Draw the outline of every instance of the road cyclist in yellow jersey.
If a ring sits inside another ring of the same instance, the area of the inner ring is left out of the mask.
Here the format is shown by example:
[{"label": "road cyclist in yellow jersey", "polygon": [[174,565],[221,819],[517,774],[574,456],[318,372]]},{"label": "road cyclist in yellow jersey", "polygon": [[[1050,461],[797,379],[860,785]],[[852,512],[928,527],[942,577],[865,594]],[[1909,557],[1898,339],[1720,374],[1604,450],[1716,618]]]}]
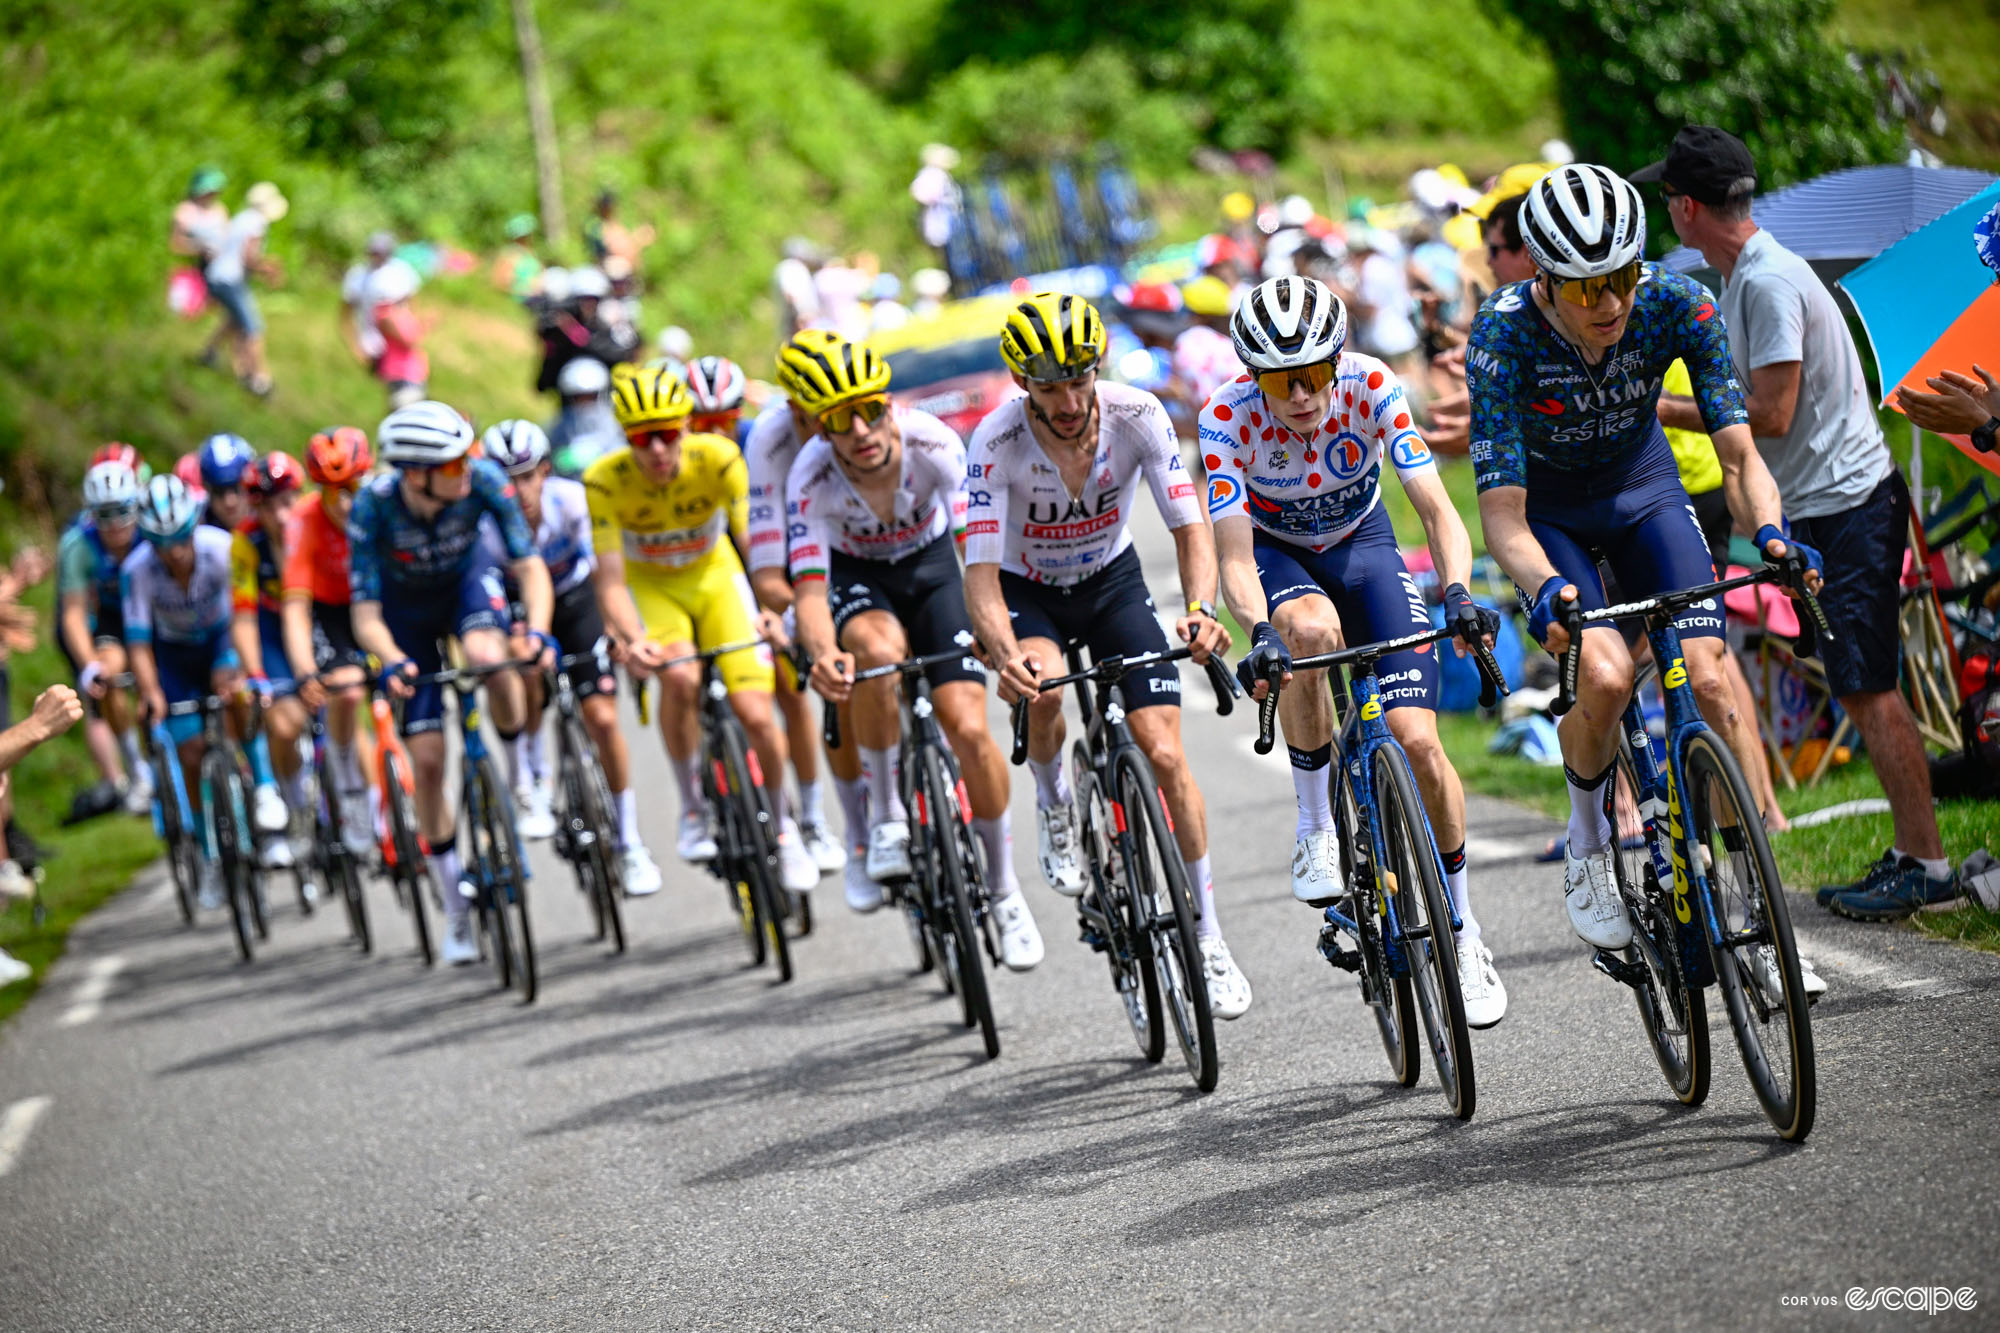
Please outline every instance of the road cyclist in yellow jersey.
[{"label": "road cyclist in yellow jersey", "polygon": [[[597,567],[594,576],[600,608],[624,666],[639,680],[658,675],[663,690],[659,725],[683,803],[676,849],[684,860],[700,864],[717,855],[710,814],[701,789],[697,698],[702,673],[698,662],[665,665],[702,649],[759,638],[770,629],[756,610],[736,547],[747,541],[748,486],[745,465],[733,441],[686,430],[693,403],[680,379],[655,367],[618,379],[613,390],[613,409],[631,447],[593,462],[584,475]],[[780,878],[787,891],[806,894],[820,877],[784,800],[781,777],[788,764],[787,738],[773,711],[774,668],[768,645],[727,655],[720,672],[767,783],[778,821]]]}]

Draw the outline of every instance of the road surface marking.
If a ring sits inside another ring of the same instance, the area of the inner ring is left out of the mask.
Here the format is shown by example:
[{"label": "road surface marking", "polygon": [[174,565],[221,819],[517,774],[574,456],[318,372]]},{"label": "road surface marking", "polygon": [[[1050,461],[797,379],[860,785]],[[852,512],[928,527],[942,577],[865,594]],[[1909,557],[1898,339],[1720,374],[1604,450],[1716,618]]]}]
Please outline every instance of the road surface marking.
[{"label": "road surface marking", "polygon": [[122,956],[110,955],[95,959],[89,965],[85,976],[78,986],[71,1004],[58,1021],[58,1026],[71,1027],[90,1022],[99,1015],[104,1001],[116,976],[126,965]]},{"label": "road surface marking", "polygon": [[0,1115],[0,1178],[10,1172],[35,1125],[50,1105],[52,1099],[44,1094],[13,1102]]}]

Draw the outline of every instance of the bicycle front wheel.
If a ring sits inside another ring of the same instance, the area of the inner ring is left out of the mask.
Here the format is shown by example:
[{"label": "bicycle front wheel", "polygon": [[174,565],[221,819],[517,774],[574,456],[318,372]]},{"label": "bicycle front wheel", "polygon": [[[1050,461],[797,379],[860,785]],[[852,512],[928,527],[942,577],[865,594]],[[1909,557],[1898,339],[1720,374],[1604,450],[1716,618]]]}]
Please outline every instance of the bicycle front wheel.
[{"label": "bicycle front wheel", "polygon": [[[1709,1088],[1710,1055],[1706,1004],[1700,992],[1690,987],[1681,961],[1679,934],[1668,891],[1657,883],[1650,847],[1623,848],[1624,826],[1616,803],[1635,798],[1639,788],[1630,749],[1621,741],[1615,775],[1607,796],[1613,807],[1606,812],[1614,830],[1614,866],[1619,890],[1634,924],[1634,941],[1622,954],[1628,963],[1644,968],[1644,982],[1633,989],[1647,1037],[1669,1087],[1683,1104],[1694,1106],[1704,1102]],[[1669,832],[1656,821],[1645,829],[1646,840],[1668,840]]]},{"label": "bicycle front wheel", "polygon": [[1114,987],[1139,1050],[1147,1063],[1160,1063],[1165,1053],[1165,1025],[1158,977],[1151,955],[1152,943],[1146,914],[1110,841],[1116,837],[1113,820],[1085,746],[1079,741],[1073,753],[1073,777],[1082,861],[1089,879],[1085,892],[1093,895],[1111,930],[1110,937],[1099,941],[1110,967]]},{"label": "bicycle front wheel", "polygon": [[1169,828],[1154,775],[1143,754],[1125,754],[1118,767],[1117,789],[1128,830],[1123,838],[1126,875],[1147,932],[1149,949],[1163,1007],[1170,1016],[1189,1072],[1201,1092],[1213,1091],[1219,1076],[1219,1060],[1192,893],[1178,846]]},{"label": "bicycle front wheel", "polygon": [[1327,777],[1335,788],[1333,803],[1339,832],[1339,853],[1344,883],[1348,889],[1345,907],[1356,926],[1357,948],[1360,955],[1359,984],[1362,997],[1373,1014],[1393,1077],[1401,1087],[1413,1087],[1421,1075],[1416,1009],[1407,972],[1398,976],[1383,935],[1386,920],[1372,865],[1372,846],[1354,797],[1355,783],[1344,779],[1343,757],[1337,749]]},{"label": "bicycle front wheel", "polygon": [[624,953],[628,944],[622,915],[623,867],[620,857],[616,808],[600,763],[579,720],[572,717],[564,720],[562,742],[574,768],[574,794],[577,800],[573,816],[583,827],[572,831],[572,840],[583,844],[579,850],[588,868],[593,909],[603,932],[610,936],[614,953]]},{"label": "bicycle front wheel", "polygon": [[1682,764],[1688,786],[1688,845],[1706,881],[1722,938],[1710,942],[1719,985],[1753,1090],[1780,1138],[1795,1143],[1807,1138],[1816,1112],[1816,1069],[1808,1005],[1787,905],[1762,822],[1732,752],[1711,732],[1691,737]]},{"label": "bicycle front wheel", "polygon": [[435,954],[425,905],[426,888],[430,886],[429,865],[423,853],[412,796],[404,784],[408,777],[401,756],[393,751],[383,754],[383,798],[387,806],[388,837],[385,852],[386,867],[401,899],[411,915],[414,937],[421,959],[426,966],[433,965]]},{"label": "bicycle front wheel", "polygon": [[777,871],[776,826],[764,788],[751,780],[751,768],[746,735],[731,715],[720,728],[724,765],[729,790],[720,794],[722,802],[728,804],[734,865],[731,872],[739,901],[747,909],[746,924],[753,932],[753,953],[761,963],[767,952],[773,960],[781,984],[792,979],[793,971],[787,936],[783,926],[784,904]]},{"label": "bicycle front wheel", "polygon": [[942,923],[943,960],[947,972],[955,981],[965,1027],[979,1027],[988,1059],[997,1057],[1000,1048],[980,936],[971,900],[976,885],[983,888],[983,875],[955,783],[942,754],[928,747],[923,753],[922,804],[919,833],[927,845],[922,859],[934,877],[930,888]]},{"label": "bicycle front wheel", "polygon": [[257,932],[254,914],[254,888],[249,879],[248,841],[250,834],[241,779],[225,756],[213,750],[202,758],[202,788],[207,816],[213,827],[217,871],[220,876],[240,957],[246,963],[253,960]]},{"label": "bicycle front wheel", "polygon": [[535,1000],[538,988],[538,969],[528,905],[528,868],[519,841],[510,804],[490,756],[478,760],[478,784],[483,790],[486,852],[490,874],[487,885],[495,918],[506,928],[496,933],[513,947],[502,977],[511,973],[512,984],[520,990],[523,1004]]},{"label": "bicycle front wheel", "polygon": [[1374,752],[1374,801],[1389,862],[1383,869],[1384,888],[1393,901],[1400,936],[1395,941],[1408,962],[1412,994],[1430,1046],[1433,1064],[1451,1112],[1462,1121],[1473,1115],[1476,1099],[1470,1041],[1458,979],[1458,959],[1449,906],[1428,824],[1405,756],[1398,746],[1384,745]]}]

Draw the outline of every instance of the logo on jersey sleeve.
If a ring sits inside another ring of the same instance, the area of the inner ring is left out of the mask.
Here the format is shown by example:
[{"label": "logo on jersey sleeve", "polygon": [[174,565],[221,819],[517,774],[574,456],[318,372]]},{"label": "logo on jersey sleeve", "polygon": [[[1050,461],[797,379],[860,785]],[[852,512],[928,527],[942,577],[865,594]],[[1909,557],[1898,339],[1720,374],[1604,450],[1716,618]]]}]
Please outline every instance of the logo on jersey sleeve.
[{"label": "logo on jersey sleeve", "polygon": [[1422,467],[1433,462],[1433,456],[1421,437],[1413,431],[1398,438],[1393,445],[1392,454],[1397,467],[1406,470]]},{"label": "logo on jersey sleeve", "polygon": [[1208,497],[1208,509],[1211,514],[1218,513],[1235,503],[1240,493],[1240,487],[1234,479],[1226,476],[1211,476],[1209,480]]}]

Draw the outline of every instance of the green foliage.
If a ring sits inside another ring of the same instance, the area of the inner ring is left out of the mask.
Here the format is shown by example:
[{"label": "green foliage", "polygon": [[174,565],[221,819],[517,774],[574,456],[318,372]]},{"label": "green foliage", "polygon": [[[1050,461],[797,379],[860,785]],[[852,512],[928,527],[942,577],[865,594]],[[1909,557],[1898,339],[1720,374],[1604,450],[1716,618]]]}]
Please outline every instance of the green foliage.
[{"label": "green foliage", "polygon": [[1824,34],[1834,0],[1719,0],[1696,6],[1672,0],[1507,0],[1508,7],[1546,43],[1557,70],[1556,96],[1578,157],[1628,171],[1660,157],[1680,126],[1691,122],[1717,124],[1743,137],[1758,164],[1762,188],[1773,188],[1847,166],[1892,159],[1901,145],[1901,132],[1877,124],[1870,90]]},{"label": "green foliage", "polygon": [[452,134],[460,82],[448,58],[456,37],[479,7],[479,0],[430,0],[418,5],[395,0],[290,0],[283,4],[238,0],[234,25],[240,56],[231,69],[232,84],[278,124],[287,143],[297,152],[355,164],[370,174],[404,175],[421,165]]},{"label": "green foliage", "polygon": [[[1404,137],[1413,133],[1474,132],[1500,137],[1518,129],[1549,107],[1551,78],[1547,59],[1517,22],[1476,0],[1437,0],[1419,7],[1365,6],[1305,0],[1294,37],[1302,46],[1307,123],[1317,133],[1337,141],[1361,137]],[[1518,152],[1525,157],[1535,145],[1523,142]]]}]

